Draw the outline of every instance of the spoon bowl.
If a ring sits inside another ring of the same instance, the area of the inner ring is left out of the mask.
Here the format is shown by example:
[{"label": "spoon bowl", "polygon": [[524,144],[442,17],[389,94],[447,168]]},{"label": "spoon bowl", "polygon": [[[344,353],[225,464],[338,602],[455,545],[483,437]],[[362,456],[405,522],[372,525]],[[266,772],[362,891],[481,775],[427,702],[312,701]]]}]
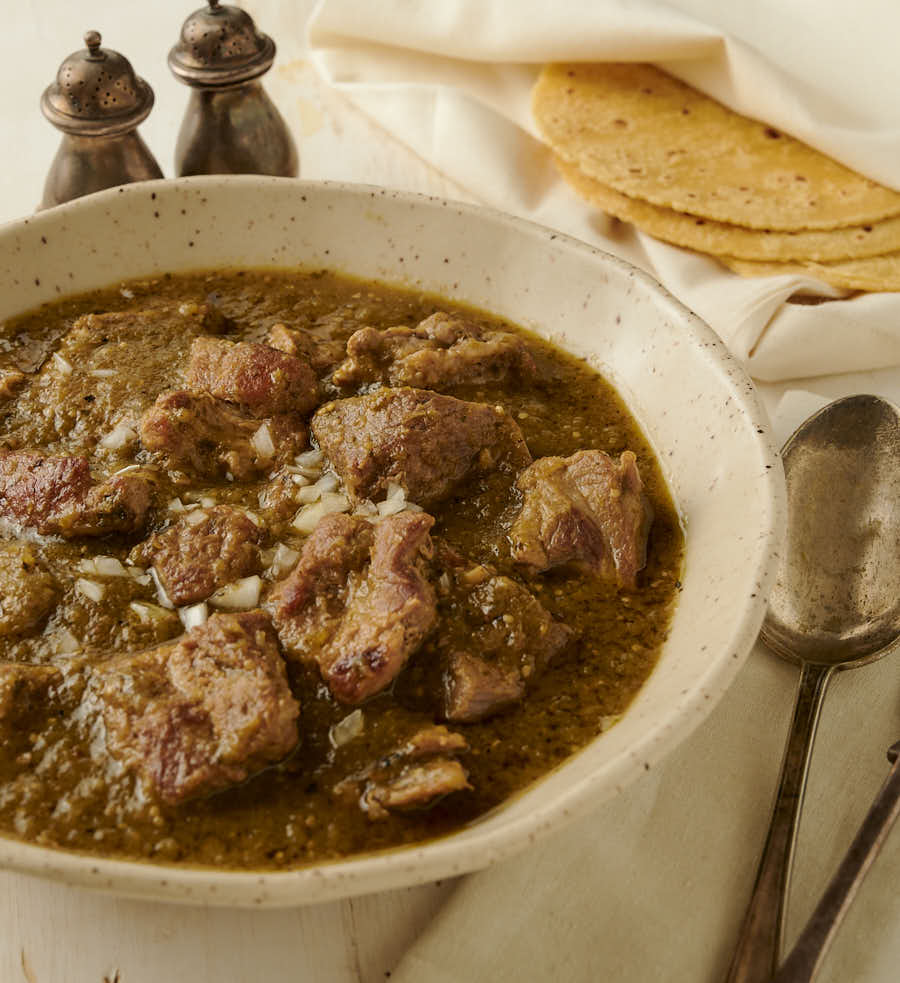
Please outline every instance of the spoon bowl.
[{"label": "spoon bowl", "polygon": [[900,416],[895,406],[875,396],[863,395],[836,400],[808,419],[786,443],[782,453],[788,488],[788,535],[761,633],[762,642],[778,654],[793,661],[850,668],[873,660],[900,635]]},{"label": "spoon bowl", "polygon": [[743,927],[726,983],[767,983],[775,971],[780,954],[791,865],[812,745],[825,691],[834,671],[862,666],[886,654],[900,635],[900,409],[873,395],[857,395],[834,401],[804,422],[782,449],[788,500],[788,531],[760,637],[775,653],[801,665],[798,692],[770,827]]}]

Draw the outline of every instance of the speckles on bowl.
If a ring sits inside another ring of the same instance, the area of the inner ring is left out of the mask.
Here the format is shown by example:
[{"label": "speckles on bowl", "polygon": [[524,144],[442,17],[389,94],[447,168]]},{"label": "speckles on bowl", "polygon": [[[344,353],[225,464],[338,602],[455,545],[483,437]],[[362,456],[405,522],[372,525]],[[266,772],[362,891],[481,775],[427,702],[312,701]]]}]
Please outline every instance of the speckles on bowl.
[{"label": "speckles on bowl", "polygon": [[510,856],[650,769],[703,719],[737,672],[761,624],[784,519],[783,481],[777,453],[748,379],[711,331],[646,275],[612,256],[555,232],[488,210],[377,188],[241,176],[192,178],[131,185],[70,203],[0,230],[0,319],[35,306],[65,287],[66,293],[162,272],[233,266],[323,266],[409,284],[482,306],[553,338],[609,375],[640,420],[666,471],[687,529],[687,555],[679,603],[662,660],[623,719],[545,780],[478,824],[424,847],[274,874],[227,873],[86,859],[0,838],[0,865],[144,897],[258,907],[330,900],[350,894],[453,876]]}]

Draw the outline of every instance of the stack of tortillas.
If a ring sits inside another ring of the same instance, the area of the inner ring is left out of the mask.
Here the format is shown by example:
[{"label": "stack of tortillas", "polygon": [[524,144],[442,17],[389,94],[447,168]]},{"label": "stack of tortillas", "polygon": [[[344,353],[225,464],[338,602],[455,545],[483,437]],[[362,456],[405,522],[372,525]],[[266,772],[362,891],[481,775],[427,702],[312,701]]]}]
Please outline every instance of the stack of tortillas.
[{"label": "stack of tortillas", "polygon": [[533,114],[565,178],[586,201],[664,241],[712,255],[736,272],[747,276],[802,272],[836,287],[868,291],[900,291],[900,194],[859,175],[816,150],[764,124],[738,114],[651,65],[640,63],[556,64],[545,67],[533,92]]}]

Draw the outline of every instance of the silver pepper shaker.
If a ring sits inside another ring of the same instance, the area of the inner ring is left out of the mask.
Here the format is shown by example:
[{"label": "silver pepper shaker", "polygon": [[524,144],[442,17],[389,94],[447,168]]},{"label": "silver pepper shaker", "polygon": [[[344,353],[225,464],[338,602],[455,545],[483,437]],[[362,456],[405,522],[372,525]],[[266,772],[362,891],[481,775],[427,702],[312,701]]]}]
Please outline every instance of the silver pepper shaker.
[{"label": "silver pepper shaker", "polygon": [[281,176],[296,176],[298,172],[297,150],[285,121],[265,92],[259,79],[271,66],[275,55],[275,45],[271,38],[257,30],[252,18],[238,7],[222,5],[216,0],[209,0],[208,6],[192,13],[183,24],[179,41],[169,52],[168,65],[178,79],[192,88],[188,105],[176,145],[175,168],[177,175],[236,173],[254,173]]},{"label": "silver pepper shaker", "polygon": [[163,176],[155,159],[135,129],[150,113],[154,100],[152,88],[135,73],[129,61],[117,52],[101,47],[101,34],[90,30],[84,36],[86,48],[71,54],[61,64],[55,81],[44,91],[41,101],[42,112],[52,124],[63,132],[63,137],[46,179],[41,208],[47,208],[92,192],[119,185]]}]

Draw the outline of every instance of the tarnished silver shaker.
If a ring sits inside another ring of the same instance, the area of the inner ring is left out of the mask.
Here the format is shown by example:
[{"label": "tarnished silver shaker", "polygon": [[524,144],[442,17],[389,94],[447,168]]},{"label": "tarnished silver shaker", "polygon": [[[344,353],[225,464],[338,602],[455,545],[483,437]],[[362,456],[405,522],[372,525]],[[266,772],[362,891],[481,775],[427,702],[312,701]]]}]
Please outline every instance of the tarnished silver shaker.
[{"label": "tarnished silver shaker", "polygon": [[192,89],[176,145],[175,168],[176,175],[251,173],[296,177],[298,171],[298,156],[295,144],[286,123],[258,80],[271,66],[275,56],[275,44],[270,37],[258,31],[252,18],[240,8],[209,0],[208,5],[192,13],[183,24],[179,41],[169,52],[168,64],[175,76]]},{"label": "tarnished silver shaker", "polygon": [[153,91],[146,81],[136,75],[128,60],[113,50],[101,47],[101,34],[89,30],[84,36],[86,48],[69,55],[61,64],[54,82],[44,91],[41,101],[42,112],[51,123],[63,132],[63,137],[46,179],[41,208],[47,208],[98,190],[133,182],[163,177],[159,165],[137,132],[137,127],[149,114],[154,102]]}]

